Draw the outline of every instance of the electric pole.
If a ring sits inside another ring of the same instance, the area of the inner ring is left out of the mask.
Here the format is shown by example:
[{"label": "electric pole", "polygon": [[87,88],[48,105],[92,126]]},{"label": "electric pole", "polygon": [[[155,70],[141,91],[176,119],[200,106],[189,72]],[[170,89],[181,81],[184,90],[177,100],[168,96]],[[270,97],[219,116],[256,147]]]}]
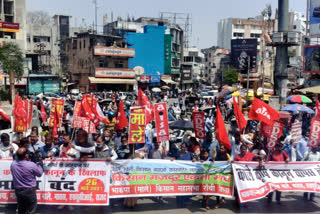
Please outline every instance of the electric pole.
[{"label": "electric pole", "polygon": [[97,29],[98,25],[97,24],[97,7],[98,9],[97,4],[97,0],[93,0],[93,2],[95,6],[95,26],[96,34],[98,34]]},{"label": "electric pole", "polygon": [[282,105],[286,103],[287,92],[288,72],[287,67],[289,63],[288,52],[288,48],[287,44],[285,44],[286,39],[288,30],[289,18],[288,7],[289,9],[289,0],[278,0],[278,31],[279,33],[283,33],[283,38],[284,42],[276,47],[276,57],[275,61],[274,80],[274,90],[276,95],[280,97],[280,104]]}]

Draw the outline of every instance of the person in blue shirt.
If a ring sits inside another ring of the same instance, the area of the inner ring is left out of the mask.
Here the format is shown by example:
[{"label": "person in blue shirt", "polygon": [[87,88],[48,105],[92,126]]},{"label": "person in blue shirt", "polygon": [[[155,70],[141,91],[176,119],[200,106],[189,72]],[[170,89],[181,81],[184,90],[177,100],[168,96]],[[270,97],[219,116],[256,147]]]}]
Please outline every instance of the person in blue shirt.
[{"label": "person in blue shirt", "polygon": [[40,147],[40,151],[42,155],[43,158],[47,158],[58,157],[59,155],[59,149],[54,145],[53,144],[53,137],[51,135],[47,135],[45,138],[45,145],[42,147]]},{"label": "person in blue shirt", "polygon": [[296,148],[296,152],[297,156],[296,157],[296,161],[301,161],[303,158],[306,151],[308,151],[307,142],[306,138],[304,137],[306,136],[302,136],[301,140],[297,143]]}]

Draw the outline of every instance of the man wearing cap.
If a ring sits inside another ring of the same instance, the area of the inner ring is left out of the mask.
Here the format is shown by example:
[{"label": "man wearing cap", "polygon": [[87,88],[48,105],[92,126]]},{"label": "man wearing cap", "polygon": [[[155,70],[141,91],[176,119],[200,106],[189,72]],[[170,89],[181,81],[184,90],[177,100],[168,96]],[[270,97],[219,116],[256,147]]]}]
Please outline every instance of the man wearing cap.
[{"label": "man wearing cap", "polygon": [[116,121],[116,117],[115,119],[113,111],[109,111],[108,113],[108,117],[106,118],[104,122],[105,126],[104,130],[108,130],[113,131],[115,129]]}]

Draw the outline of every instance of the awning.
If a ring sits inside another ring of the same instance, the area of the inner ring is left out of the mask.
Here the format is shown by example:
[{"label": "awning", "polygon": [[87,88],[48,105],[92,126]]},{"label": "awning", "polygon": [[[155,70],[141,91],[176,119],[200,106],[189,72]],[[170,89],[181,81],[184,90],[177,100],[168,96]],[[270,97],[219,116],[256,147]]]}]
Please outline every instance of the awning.
[{"label": "awning", "polygon": [[179,84],[171,79],[160,79],[167,84],[176,84],[174,85]]},{"label": "awning", "polygon": [[91,84],[126,84],[133,85],[137,83],[135,79],[122,79],[116,78],[118,79],[114,78],[102,78],[88,77]]},{"label": "awning", "polygon": [[298,90],[303,93],[309,93],[320,94],[320,86],[316,86],[312,87],[302,89]]}]

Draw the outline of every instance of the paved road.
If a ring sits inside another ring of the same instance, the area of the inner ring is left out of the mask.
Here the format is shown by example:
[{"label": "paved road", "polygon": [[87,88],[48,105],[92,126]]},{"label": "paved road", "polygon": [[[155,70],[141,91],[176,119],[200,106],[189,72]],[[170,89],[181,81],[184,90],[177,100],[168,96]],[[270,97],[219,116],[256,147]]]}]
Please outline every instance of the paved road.
[{"label": "paved road", "polygon": [[[86,207],[78,206],[71,212],[66,208],[60,211],[57,210],[56,206],[39,206],[37,213],[54,214],[58,213],[61,214],[86,213],[94,214],[103,213],[126,214],[133,214],[137,213],[150,214],[169,214],[188,213],[192,214],[203,213],[222,214],[245,213],[253,214],[256,213],[260,214],[267,213],[281,213],[285,214],[296,213],[320,213],[320,196],[315,197],[315,202],[302,200],[302,194],[298,193],[285,193],[282,198],[282,203],[279,205],[274,202],[269,204],[265,198],[260,200],[248,203],[248,206],[240,209],[236,207],[233,200],[227,200],[227,203],[221,206],[221,208],[208,210],[201,208],[200,198],[194,197],[191,199],[186,208],[177,208],[176,206],[174,197],[165,197],[165,204],[160,204],[149,199],[139,199],[136,208],[132,209],[128,209],[124,208],[118,203],[113,202],[114,206],[106,207]],[[0,208],[0,213],[12,214],[15,213],[15,206],[12,205],[7,207],[2,205]],[[212,207],[215,205],[215,199],[213,196],[210,202]]]}]

